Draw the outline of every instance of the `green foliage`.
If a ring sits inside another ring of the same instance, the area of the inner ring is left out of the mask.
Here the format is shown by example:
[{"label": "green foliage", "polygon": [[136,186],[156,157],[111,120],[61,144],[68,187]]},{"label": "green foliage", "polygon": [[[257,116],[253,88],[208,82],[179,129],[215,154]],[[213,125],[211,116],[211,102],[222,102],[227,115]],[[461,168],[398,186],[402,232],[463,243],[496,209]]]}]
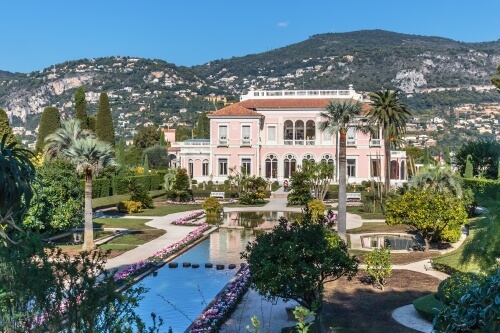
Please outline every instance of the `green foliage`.
[{"label": "green foliage", "polygon": [[37,140],[35,148],[35,153],[39,153],[43,151],[44,145],[44,141],[47,136],[53,133],[59,128],[61,127],[61,123],[60,119],[59,110],[54,107],[46,107],[43,112],[39,125],[38,134]]},{"label": "green foliage", "polygon": [[322,202],[324,201],[317,199],[315,199],[308,202],[307,205],[310,212],[312,221],[318,221],[319,218],[325,215],[326,205]]},{"label": "green foliage", "polygon": [[110,107],[109,102],[108,96],[104,91],[100,94],[98,110],[96,117],[95,132],[98,139],[105,142],[109,143],[113,148],[115,145],[115,136],[114,129]]},{"label": "green foliage", "polygon": [[473,170],[472,161],[472,157],[469,153],[466,158],[466,163],[464,175],[465,178],[473,178]]},{"label": "green foliage", "polygon": [[101,332],[105,333],[122,332],[145,332],[145,326],[135,311],[139,300],[146,289],[133,286],[120,292],[112,271],[105,269],[106,255],[103,251],[85,252],[75,257],[70,257],[59,250],[43,248],[39,239],[31,238],[23,238],[16,244],[6,247],[0,245],[0,332],[29,332],[38,333],[49,332],[84,333]]},{"label": "green foliage", "polygon": [[386,221],[387,225],[394,225],[405,224],[422,235],[426,243],[426,250],[428,250],[428,244],[430,240],[439,241],[440,232],[447,228],[452,229],[459,229],[466,223],[467,215],[462,201],[449,194],[443,193],[437,193],[416,189],[411,189],[402,196],[387,202]]},{"label": "green foliage", "polygon": [[451,276],[440,282],[436,295],[437,298],[446,305],[449,305],[453,302],[455,302],[467,293],[468,287],[475,283],[480,283],[481,277],[474,273],[468,272],[459,272],[461,273],[456,273]]},{"label": "green foliage", "polygon": [[435,317],[439,312],[445,308],[444,304],[437,299],[434,293],[421,297],[413,301],[412,303],[415,308],[420,315],[428,321],[432,322]]},{"label": "green foliage", "polygon": [[500,158],[500,142],[493,140],[486,140],[480,139],[475,141],[469,141],[462,145],[458,151],[456,152],[453,160],[458,169],[459,173],[463,175],[467,178],[471,178],[470,173],[466,176],[466,168],[468,159],[472,165],[473,172],[473,176],[483,177],[489,179],[497,179],[498,165]]},{"label": "green foliage", "polygon": [[157,190],[162,188],[163,183],[161,175],[157,174],[152,174],[148,175],[129,176],[123,177],[114,177],[114,186],[116,190],[116,194],[129,194],[129,184],[134,181],[136,185],[140,185],[147,191],[152,191]]},{"label": "green foliage", "polygon": [[125,149],[124,140],[122,136],[119,141],[118,146],[116,150],[116,160],[118,168],[118,176],[124,176],[126,173],[126,168],[127,166],[125,156]]},{"label": "green foliage", "polygon": [[133,142],[134,146],[141,148],[145,148],[152,147],[159,144],[161,134],[159,130],[157,125],[150,125],[152,126],[147,126],[140,129],[134,137]]},{"label": "green foliage", "polygon": [[285,218],[281,218],[278,225],[273,228],[271,232],[258,234],[254,242],[248,244],[241,256],[246,259],[251,268],[252,285],[265,299],[274,300],[278,297],[282,298],[286,301],[292,299],[302,306],[313,311],[317,314],[321,313],[324,286],[326,282],[336,280],[345,275],[349,280],[357,273],[358,259],[349,255],[346,243],[327,226],[322,223],[312,223],[310,214],[307,209],[300,224],[296,222],[289,223]]},{"label": "green foliage", "polygon": [[294,316],[297,321],[296,328],[298,333],[308,333],[309,329],[312,324],[313,323],[306,323],[306,322],[309,317],[313,317],[315,316],[314,312],[311,311],[300,306],[297,306],[293,311]]},{"label": "green foliage", "polygon": [[383,291],[385,284],[386,280],[392,273],[392,269],[390,251],[390,247],[381,248],[375,249],[368,253],[364,256],[366,265],[367,265],[366,270],[367,274],[373,279],[374,285],[378,285]]},{"label": "green foliage", "polygon": [[210,137],[210,121],[207,116],[207,112],[202,112],[198,117],[196,128],[196,138],[203,139],[209,139]]},{"label": "green foliage", "polygon": [[145,148],[131,147],[125,151],[125,160],[127,165],[136,166],[142,165],[142,156],[144,149]]},{"label": "green foliage", "polygon": [[230,168],[230,174],[228,177],[229,185],[232,187],[236,187],[240,203],[250,205],[257,204],[263,201],[265,196],[265,192],[268,185],[265,179],[261,177],[254,176],[248,175],[243,172],[239,172],[234,168]]},{"label": "green foliage", "polygon": [[6,113],[3,109],[0,108],[0,140],[5,135],[7,136],[5,141],[8,143],[15,141],[11,126],[10,126],[8,117]]},{"label": "green foliage", "polygon": [[28,211],[23,222],[25,226],[39,230],[50,231],[54,230],[61,231],[66,230],[80,226],[83,221],[84,206],[83,205],[83,189],[73,167],[69,162],[62,160],[55,161],[46,163],[37,169],[37,173],[36,180],[33,185],[37,195],[36,199]]},{"label": "green foliage", "polygon": [[499,299],[500,291],[500,270],[494,274],[491,275],[478,284],[474,284],[470,285],[463,294],[465,296],[455,299],[452,298],[449,306],[438,314],[434,320],[433,325],[433,331],[437,333],[454,332],[500,332],[500,303]]},{"label": "green foliage", "polygon": [[168,167],[168,155],[167,148],[164,146],[156,146],[152,147],[149,147],[144,150],[142,154],[143,155],[143,159],[145,159],[145,156],[148,156],[148,161],[151,169],[167,169]]},{"label": "green foliage", "polygon": [[332,164],[329,164],[323,161],[319,163],[313,163],[307,160],[302,166],[303,170],[306,172],[315,198],[320,200],[324,199],[328,191],[330,183],[333,181],[334,169]]},{"label": "green foliage", "polygon": [[302,170],[298,170],[292,174],[291,181],[290,192],[287,197],[288,205],[298,205],[303,206],[313,199],[311,193],[311,186],[309,178],[307,172]]},{"label": "green foliage", "polygon": [[221,213],[223,208],[222,205],[217,198],[213,197],[208,197],[210,198],[205,199],[203,203],[202,204],[202,209],[206,210],[206,215],[217,215]]},{"label": "green foliage", "polygon": [[135,201],[131,200],[127,201],[121,201],[117,204],[117,208],[119,212],[127,213],[128,214],[133,213],[137,213],[142,212],[143,208],[143,206],[142,202]]},{"label": "green foliage", "polygon": [[445,167],[428,165],[427,167],[421,168],[417,174],[412,178],[411,187],[423,190],[427,190],[442,193],[449,193],[458,198],[463,198],[464,194],[462,188],[460,177],[449,167]]},{"label": "green foliage", "polygon": [[178,126],[176,129],[175,135],[175,139],[177,142],[181,142],[185,140],[193,138],[192,137],[192,128],[185,126]]},{"label": "green foliage", "polygon": [[182,168],[183,169],[177,169],[174,179],[172,181],[171,189],[167,191],[166,195],[168,199],[175,201],[182,202],[192,201],[194,199],[192,193],[192,192],[189,188],[189,177],[186,169]]},{"label": "green foliage", "polygon": [[144,159],[143,169],[143,173],[146,175],[148,175],[150,171],[149,163],[149,159],[147,154],[145,154]]},{"label": "green foliage", "polygon": [[0,141],[0,238],[7,240],[11,238],[8,236],[20,231],[18,224],[22,219],[22,217],[30,205],[34,194],[33,187],[33,183],[35,179],[35,169],[30,159],[34,157],[33,153],[23,148],[20,148],[15,141],[8,143],[8,135],[4,134]]},{"label": "green foliage", "polygon": [[130,182],[129,183],[128,188],[130,195],[130,201],[140,202],[142,206],[142,208],[154,208],[154,204],[151,196],[149,196],[147,188],[146,190],[143,185],[137,182],[137,178],[130,178]]},{"label": "green foliage", "polygon": [[78,88],[75,92],[74,99],[75,103],[76,119],[80,121],[80,125],[82,129],[89,129],[89,125],[87,111],[87,105],[85,97],[85,91],[83,86]]}]

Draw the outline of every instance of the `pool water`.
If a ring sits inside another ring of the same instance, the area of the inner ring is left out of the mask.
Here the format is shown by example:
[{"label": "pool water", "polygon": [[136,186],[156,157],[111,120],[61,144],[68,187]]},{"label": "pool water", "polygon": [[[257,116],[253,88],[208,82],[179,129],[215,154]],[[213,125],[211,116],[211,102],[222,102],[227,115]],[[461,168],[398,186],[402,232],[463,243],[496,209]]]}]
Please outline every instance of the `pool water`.
[{"label": "pool water", "polygon": [[[239,254],[244,251],[247,242],[253,239],[253,231],[246,229],[222,229],[217,232],[213,232],[209,237],[174,260],[179,264],[178,268],[170,268],[166,265],[153,274],[140,281],[140,285],[149,289],[140,302],[137,311],[143,320],[149,325],[153,323],[150,314],[153,312],[164,320],[162,331],[167,331],[170,325],[174,333],[185,331],[189,326],[237,272],[242,261]],[[200,268],[183,267],[183,262],[199,264]],[[220,270],[215,269],[215,264],[224,264],[226,269]],[[236,264],[236,268],[231,270],[226,267],[230,264]],[[214,268],[205,268],[205,263],[212,263]]]},{"label": "pool water", "polygon": [[248,228],[256,228],[269,229],[274,227],[278,222],[281,217],[285,217],[289,220],[296,220],[302,218],[302,213],[298,212],[288,212],[266,211],[255,211],[253,212],[225,212],[223,215],[223,224],[230,227],[232,226],[236,226]]}]

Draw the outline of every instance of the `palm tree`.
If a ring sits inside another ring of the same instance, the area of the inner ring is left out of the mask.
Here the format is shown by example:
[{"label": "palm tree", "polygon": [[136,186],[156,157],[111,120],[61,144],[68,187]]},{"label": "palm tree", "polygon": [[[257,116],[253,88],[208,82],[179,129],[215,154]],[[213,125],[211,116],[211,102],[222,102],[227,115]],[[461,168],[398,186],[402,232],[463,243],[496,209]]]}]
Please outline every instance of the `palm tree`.
[{"label": "palm tree", "polygon": [[460,178],[450,167],[432,166],[428,166],[419,170],[419,171],[412,179],[411,186],[419,189],[441,193],[449,193],[458,198],[463,198],[463,191]]},{"label": "palm tree", "polygon": [[346,236],[346,174],[347,176],[346,163],[347,133],[350,128],[364,132],[368,132],[372,131],[371,127],[360,123],[360,119],[362,103],[351,99],[347,101],[331,101],[324,111],[320,115],[323,120],[319,125],[321,131],[329,130],[332,133],[339,133],[339,166],[338,170],[339,180],[338,224],[338,233],[341,238],[345,240]]},{"label": "palm tree", "polygon": [[9,236],[12,230],[19,231],[21,230],[14,219],[14,215],[21,215],[29,208],[30,202],[33,197],[33,189],[32,184],[35,180],[35,169],[30,159],[34,157],[33,153],[19,146],[16,141],[9,142],[10,138],[8,134],[4,134],[0,141],[0,237],[7,241],[13,241]]},{"label": "palm tree", "polygon": [[113,149],[111,145],[97,139],[91,132],[81,129],[78,120],[71,120],[64,123],[62,127],[46,138],[45,154],[48,159],[61,158],[67,159],[75,165],[77,172],[85,174],[85,226],[83,250],[89,250],[95,248],[93,236],[92,205],[92,179],[93,175],[98,173],[104,167],[111,164],[115,164],[113,156]]},{"label": "palm tree", "polygon": [[407,107],[400,101],[400,90],[393,91],[389,90],[373,92],[369,95],[372,103],[372,107],[369,112],[368,115],[373,123],[378,125],[382,131],[382,137],[384,141],[385,177],[384,183],[386,194],[390,187],[390,164],[391,158],[390,154],[391,148],[391,144],[397,142],[406,131],[406,121],[411,114]]}]

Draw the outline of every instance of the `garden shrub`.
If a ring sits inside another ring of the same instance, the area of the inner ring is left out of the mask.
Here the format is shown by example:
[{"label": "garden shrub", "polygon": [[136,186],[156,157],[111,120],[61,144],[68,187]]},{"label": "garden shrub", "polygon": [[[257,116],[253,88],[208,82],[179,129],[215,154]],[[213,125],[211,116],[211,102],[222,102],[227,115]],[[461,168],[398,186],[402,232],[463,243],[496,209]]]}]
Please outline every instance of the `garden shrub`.
[{"label": "garden shrub", "polygon": [[453,243],[458,241],[459,240],[462,233],[461,228],[460,226],[456,226],[452,225],[454,226],[448,226],[439,233],[436,238],[440,241],[448,242],[452,242]]},{"label": "garden shrub", "polygon": [[421,297],[417,299],[412,302],[414,307],[419,314],[425,319],[432,322],[434,318],[439,312],[445,308],[445,306],[442,302],[438,300],[435,293],[433,293],[428,295]]},{"label": "garden shrub", "polygon": [[217,198],[213,197],[209,197],[202,203],[202,207],[206,212],[206,216],[213,215],[219,215],[223,208],[222,205]]},{"label": "garden shrub", "polygon": [[434,261],[432,263],[432,267],[433,269],[444,273],[450,275],[460,273],[462,272],[456,269],[446,264],[441,263]]},{"label": "garden shrub", "polygon": [[323,200],[315,199],[310,201],[309,201],[307,205],[311,214],[311,217],[313,221],[317,221],[320,216],[324,216],[326,208],[326,205],[321,201]]},{"label": "garden shrub", "polygon": [[144,188],[142,184],[137,184],[133,181],[129,182],[130,201],[139,202],[140,202],[142,206],[142,208],[153,208],[154,204],[152,198]]},{"label": "garden shrub", "polygon": [[440,282],[436,295],[437,298],[442,302],[447,305],[457,301],[460,298],[467,292],[469,286],[476,283],[480,279],[478,275],[470,272],[460,272],[453,275]]},{"label": "garden shrub", "polygon": [[373,279],[374,285],[378,285],[383,291],[386,279],[392,274],[392,269],[390,253],[390,247],[385,247],[374,249],[365,255],[366,271],[369,276]]},{"label": "garden shrub", "polygon": [[137,213],[142,211],[142,204],[141,202],[131,201],[120,201],[117,206],[118,211],[126,213]]}]

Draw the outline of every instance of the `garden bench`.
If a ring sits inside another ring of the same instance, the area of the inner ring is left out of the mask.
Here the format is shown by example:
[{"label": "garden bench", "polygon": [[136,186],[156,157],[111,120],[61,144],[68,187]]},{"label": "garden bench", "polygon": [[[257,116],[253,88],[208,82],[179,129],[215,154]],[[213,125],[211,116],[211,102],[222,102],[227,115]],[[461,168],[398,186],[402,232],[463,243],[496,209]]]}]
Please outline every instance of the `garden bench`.
[{"label": "garden bench", "polygon": [[352,200],[361,200],[361,193],[353,192],[349,192],[351,193],[346,193],[346,199],[347,201]]},{"label": "garden bench", "polygon": [[214,197],[218,198],[225,199],[225,192],[213,192],[213,190],[210,194],[210,197]]}]

